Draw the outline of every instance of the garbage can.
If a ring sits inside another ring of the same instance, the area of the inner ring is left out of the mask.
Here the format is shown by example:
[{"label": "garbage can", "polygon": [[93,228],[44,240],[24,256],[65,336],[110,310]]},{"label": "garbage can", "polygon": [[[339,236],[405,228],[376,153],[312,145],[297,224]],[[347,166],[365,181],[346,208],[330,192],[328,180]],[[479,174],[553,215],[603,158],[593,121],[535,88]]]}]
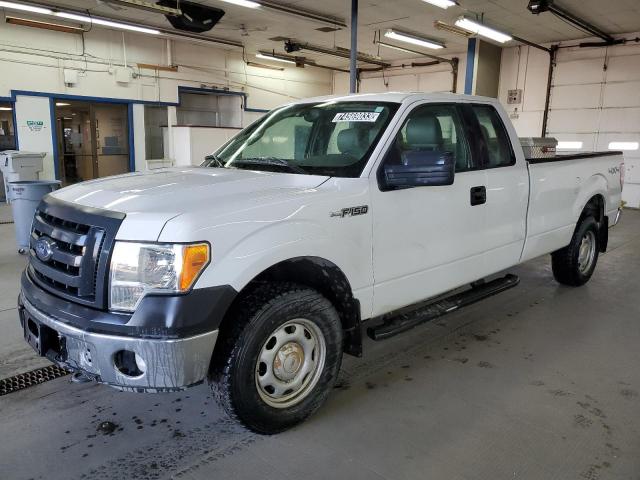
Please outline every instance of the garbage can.
[{"label": "garbage can", "polygon": [[8,198],[11,204],[19,253],[24,254],[29,248],[29,242],[31,226],[36,209],[42,198],[47,194],[59,188],[61,182],[57,181],[49,181],[27,180],[25,181],[16,181],[8,183]]}]

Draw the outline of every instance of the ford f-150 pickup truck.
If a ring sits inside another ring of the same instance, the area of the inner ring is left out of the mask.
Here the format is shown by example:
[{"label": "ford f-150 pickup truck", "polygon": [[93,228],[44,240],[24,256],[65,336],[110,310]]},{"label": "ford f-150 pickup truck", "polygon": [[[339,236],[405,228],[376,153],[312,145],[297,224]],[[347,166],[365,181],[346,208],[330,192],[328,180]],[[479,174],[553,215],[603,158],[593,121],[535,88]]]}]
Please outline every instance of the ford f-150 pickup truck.
[{"label": "ford f-150 pickup truck", "polygon": [[54,192],[43,199],[33,221],[29,263],[20,281],[19,312],[25,338],[38,353],[73,371],[79,380],[90,379],[128,391],[145,392],[176,391],[209,380],[220,403],[231,416],[256,432],[275,433],[299,423],[315,411],[329,395],[345,353],[361,356],[363,323],[372,339],[382,339],[517,284],[517,276],[495,274],[535,257],[550,253],[554,277],[563,285],[580,286],[594,273],[599,253],[607,250],[608,228],[619,221],[624,160],[619,152],[588,153],[534,160],[525,158],[514,129],[496,99],[456,95],[388,93],[319,98],[295,102],[266,114],[208,157],[200,167],[163,169],[84,182]]}]

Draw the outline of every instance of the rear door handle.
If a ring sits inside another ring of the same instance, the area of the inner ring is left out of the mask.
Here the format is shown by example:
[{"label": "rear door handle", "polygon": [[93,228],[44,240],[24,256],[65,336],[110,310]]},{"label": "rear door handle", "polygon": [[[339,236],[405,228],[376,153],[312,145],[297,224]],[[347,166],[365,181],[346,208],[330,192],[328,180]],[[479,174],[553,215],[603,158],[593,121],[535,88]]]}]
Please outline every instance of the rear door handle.
[{"label": "rear door handle", "polygon": [[486,186],[477,186],[470,189],[470,203],[472,206],[484,204],[486,203],[487,196],[486,195]]}]

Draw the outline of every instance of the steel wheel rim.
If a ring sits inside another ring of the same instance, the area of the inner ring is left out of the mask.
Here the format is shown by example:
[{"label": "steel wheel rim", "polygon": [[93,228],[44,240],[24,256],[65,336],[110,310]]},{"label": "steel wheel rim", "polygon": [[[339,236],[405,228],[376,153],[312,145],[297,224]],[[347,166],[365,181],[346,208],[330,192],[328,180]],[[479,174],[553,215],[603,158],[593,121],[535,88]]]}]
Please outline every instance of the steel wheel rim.
[{"label": "steel wheel rim", "polygon": [[589,271],[594,261],[596,250],[596,238],[594,232],[590,230],[586,232],[581,241],[578,252],[578,268],[580,273],[584,274]]},{"label": "steel wheel rim", "polygon": [[268,405],[275,408],[287,408],[300,403],[306,398],[316,385],[324,368],[326,353],[326,345],[324,336],[318,326],[310,320],[299,318],[287,322],[272,332],[264,343],[256,361],[255,378],[256,386],[261,399]]}]

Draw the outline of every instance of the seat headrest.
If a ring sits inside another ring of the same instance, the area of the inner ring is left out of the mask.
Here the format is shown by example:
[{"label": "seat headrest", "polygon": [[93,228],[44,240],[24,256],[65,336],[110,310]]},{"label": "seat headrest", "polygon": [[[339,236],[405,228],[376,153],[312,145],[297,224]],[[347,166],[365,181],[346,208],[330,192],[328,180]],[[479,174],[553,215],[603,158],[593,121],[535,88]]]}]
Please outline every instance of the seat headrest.
[{"label": "seat headrest", "polygon": [[424,114],[410,119],[406,127],[406,143],[413,146],[426,145],[431,145],[436,146],[441,144],[443,140],[440,123],[434,115],[426,113]]},{"label": "seat headrest", "polygon": [[361,132],[359,129],[353,128],[349,128],[339,132],[337,139],[337,146],[340,153],[346,154],[350,154],[354,156],[361,156],[364,149]]},{"label": "seat headrest", "polygon": [[480,127],[483,134],[486,140],[492,139],[487,128],[485,125],[480,124]]}]

